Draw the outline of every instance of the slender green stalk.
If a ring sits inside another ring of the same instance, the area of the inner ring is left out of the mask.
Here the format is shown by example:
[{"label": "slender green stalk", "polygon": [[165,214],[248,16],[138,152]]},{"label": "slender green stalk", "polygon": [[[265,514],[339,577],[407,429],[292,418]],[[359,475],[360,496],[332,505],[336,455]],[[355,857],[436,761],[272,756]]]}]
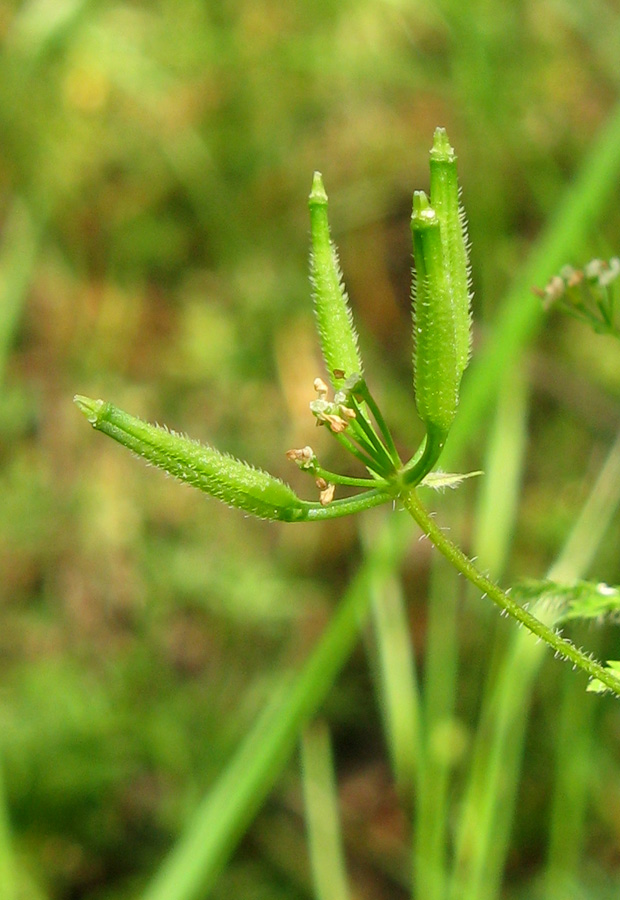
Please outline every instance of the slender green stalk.
[{"label": "slender green stalk", "polygon": [[367,510],[393,500],[393,493],[379,489],[373,489],[349,498],[334,501],[325,506],[318,504],[308,504],[306,510],[306,521],[321,521],[329,519],[338,518]]},{"label": "slender green stalk", "polygon": [[388,451],[374,430],[372,426],[367,420],[365,414],[356,401],[352,396],[351,404],[357,415],[351,426],[357,434],[356,437],[359,442],[364,445],[369,444],[368,449],[388,472],[394,468],[394,462]]},{"label": "slender green stalk", "polygon": [[348,900],[350,893],[348,887],[342,837],[339,818],[338,798],[329,731],[324,721],[317,721],[308,726],[302,734],[301,749],[304,801],[310,853],[316,900]]},{"label": "slender green stalk", "polygon": [[428,426],[421,453],[415,455],[410,463],[405,466],[400,474],[402,483],[406,487],[414,487],[430,472],[437,462],[443,450],[445,442],[445,435],[433,427]]},{"label": "slender green stalk", "polygon": [[[374,661],[376,666],[379,696],[379,705],[383,719],[395,782],[401,796],[407,801],[411,799],[421,765],[422,747],[422,716],[420,692],[404,592],[399,579],[394,575],[386,577],[380,572],[370,582],[372,605],[373,635],[375,641]],[[365,549],[370,552],[376,540],[376,528],[371,523],[361,530]]]},{"label": "slender green stalk", "polygon": [[[478,505],[473,543],[475,558],[496,578],[501,576],[505,568],[516,518],[527,438],[528,390],[524,371],[520,365],[507,370],[502,380],[496,412],[483,465],[484,477],[478,491]],[[481,614],[490,611],[490,607],[485,604]]]},{"label": "slender green stalk", "polygon": [[595,765],[596,751],[593,745],[596,731],[592,721],[596,706],[573,677],[571,670],[565,670],[563,679],[561,704],[554,733],[556,747],[554,771],[555,777],[553,801],[551,810],[545,879],[545,900],[561,900],[574,891],[573,887],[582,860],[585,832],[585,819],[589,789]]},{"label": "slender green stalk", "polygon": [[538,667],[545,654],[546,646],[541,642],[535,642],[529,632],[521,630],[504,654],[498,671],[490,675],[476,734],[468,783],[455,839],[455,859],[449,900],[495,900],[499,894],[499,886],[504,868],[508,837],[513,819],[515,798],[522,755],[528,709]]},{"label": "slender green stalk", "polygon": [[396,467],[400,467],[401,461],[390,430],[382,414],[380,409],[369,390],[366,382],[362,380],[358,389],[360,394],[374,417],[378,427],[386,443],[390,455]]},{"label": "slender green stalk", "polygon": [[427,900],[445,900],[447,875],[450,772],[454,763],[453,746],[450,736],[455,725],[454,708],[460,643],[457,628],[457,608],[463,584],[455,568],[444,566],[433,566],[431,576],[425,659],[423,709],[425,744],[417,785],[418,801],[415,811],[414,830],[414,870],[413,897],[423,897]]},{"label": "slender green stalk", "polygon": [[322,478],[326,481],[337,485],[368,488],[384,485],[387,487],[387,482],[381,482],[369,477],[365,478],[360,478],[341,475],[330,471],[315,463],[312,469],[312,473],[318,478]]},{"label": "slender green stalk", "polygon": [[391,468],[387,469],[378,462],[378,460],[372,458],[356,446],[352,442],[343,432],[334,434],[335,437],[345,450],[357,459],[369,470],[383,477],[387,476],[390,472]]},{"label": "slender green stalk", "polygon": [[565,659],[584,671],[591,678],[597,678],[615,694],[620,695],[620,680],[608,669],[589,657],[569,641],[518,604],[511,597],[477,569],[471,560],[454,544],[445,535],[420,502],[414,490],[400,497],[404,506],[430,540],[449,562],[475,586],[490,598],[500,609],[523,625],[532,633],[548,644],[558,656]]},{"label": "slender green stalk", "polygon": [[620,500],[620,432],[619,432],[599,474],[576,521],[560,555],[549,571],[547,576],[551,581],[571,582],[583,577],[591,563]]}]

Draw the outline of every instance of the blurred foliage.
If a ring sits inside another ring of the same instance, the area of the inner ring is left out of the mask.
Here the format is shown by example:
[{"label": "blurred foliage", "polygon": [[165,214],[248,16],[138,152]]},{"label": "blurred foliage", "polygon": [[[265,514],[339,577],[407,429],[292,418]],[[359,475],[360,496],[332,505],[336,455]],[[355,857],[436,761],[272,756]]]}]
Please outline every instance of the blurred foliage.
[{"label": "blurred foliage", "polygon": [[[403,446],[418,438],[411,397],[408,222],[412,188],[426,187],[427,154],[435,125],[445,125],[458,152],[470,224],[477,329],[481,333],[614,102],[620,78],[617,39],[620,11],[611,0],[530,0],[481,2],[370,0],[277,3],[273,0],[114,2],[106,0],[9,0],[0,11],[0,586],[0,731],[11,826],[24,898],[134,897],[260,708],[280,667],[304,658],[362,553],[351,521],[296,528],[250,521],[141,467],[119,448],[92,434],[70,401],[75,390],[107,398],[137,415],[161,421],[261,465],[305,490],[283,451],[316,440],[306,408],[320,367],[308,298],[306,198],[315,168],[324,172],[332,218],[371,380]],[[533,401],[527,469],[510,573],[541,577],[567,532],[619,421],[620,368],[616,343],[554,315],[529,363]],[[363,896],[397,897],[407,839],[385,792],[385,750],[362,655],[354,658],[326,710],[334,728],[348,838]],[[308,874],[294,865],[304,845],[294,792],[285,785],[261,815],[216,895],[271,899],[308,896]],[[509,877],[521,887],[540,861],[549,773],[546,758],[557,698],[549,684],[539,696]],[[597,755],[602,780],[592,791],[593,885],[617,865],[620,825],[617,814],[619,713],[603,701]],[[416,643],[423,636],[425,548],[414,544],[405,571]],[[619,252],[620,216],[617,197],[579,260]],[[595,578],[619,584],[618,522],[599,557]],[[465,649],[476,686],[486,633],[474,622]],[[470,687],[463,686],[464,722],[477,706]],[[282,842],[269,838],[283,818]],[[282,853],[284,834],[297,850]]]}]

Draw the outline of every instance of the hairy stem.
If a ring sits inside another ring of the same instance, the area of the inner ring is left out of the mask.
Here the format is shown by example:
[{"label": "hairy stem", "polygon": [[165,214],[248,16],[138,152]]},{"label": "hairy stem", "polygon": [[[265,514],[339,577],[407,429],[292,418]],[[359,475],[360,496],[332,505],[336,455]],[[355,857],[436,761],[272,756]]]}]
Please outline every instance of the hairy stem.
[{"label": "hairy stem", "polygon": [[523,625],[533,634],[545,642],[555,651],[556,655],[569,661],[582,670],[591,678],[596,678],[617,695],[620,695],[620,681],[612,672],[577,648],[574,644],[559,633],[546,625],[512,599],[508,594],[478,570],[471,560],[453,543],[446,536],[428,512],[420,502],[417,493],[413,490],[402,494],[401,499],[402,504],[434,545],[451,564],[475,586],[490,598],[500,609]]}]

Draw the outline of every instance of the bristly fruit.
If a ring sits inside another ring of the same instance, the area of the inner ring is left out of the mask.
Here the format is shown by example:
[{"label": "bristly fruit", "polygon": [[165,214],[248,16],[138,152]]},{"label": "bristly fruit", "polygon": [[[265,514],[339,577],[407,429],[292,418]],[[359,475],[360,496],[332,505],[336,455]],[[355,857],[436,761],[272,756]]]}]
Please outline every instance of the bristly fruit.
[{"label": "bristly fruit", "polygon": [[456,172],[456,157],[443,129],[437,129],[430,156],[431,178],[431,203],[423,192],[415,192],[411,224],[415,267],[413,283],[414,359],[414,383],[416,404],[419,415],[427,430],[423,452],[403,472],[403,483],[408,486],[418,484],[437,462],[457,411],[461,379],[470,357],[471,347],[471,296],[465,220],[459,202],[459,190]]},{"label": "bristly fruit", "polygon": [[456,164],[457,157],[449,142],[444,128],[436,128],[433,146],[430,152],[430,202],[439,219],[444,258],[450,284],[454,309],[458,367],[462,375],[470,359],[472,341],[471,318],[471,306],[472,294],[465,213],[461,204]]},{"label": "bristly fruit", "polygon": [[288,485],[272,476],[213,448],[159,426],[150,424],[123,411],[109,403],[77,395],[74,400],[93,427],[111,437],[141,457],[177,478],[226,503],[261,518],[288,521],[297,521],[306,517],[307,510],[311,505],[299,499]]},{"label": "bristly fruit", "polygon": [[318,503],[301,500],[288,485],[266,472],[199,442],[162,427],[145,422],[104,401],[76,395],[74,401],[93,427],[112,438],[148,462],[186,483],[229,505],[260,518],[289,522],[314,521],[340,517],[379,505],[393,498],[392,494],[378,486],[354,497],[331,502],[332,492],[322,495]]},{"label": "bristly fruit", "polygon": [[419,415],[429,431],[446,437],[456,414],[460,378],[457,354],[456,321],[452,292],[443,249],[439,218],[424,193],[415,191],[411,224],[416,272],[416,290],[413,311],[415,348],[414,353],[414,382],[416,403]]},{"label": "bristly fruit", "polygon": [[358,341],[346,292],[344,287],[336,249],[331,239],[328,218],[328,201],[320,173],[315,171],[309,202],[311,229],[311,245],[310,266],[315,314],[321,347],[330,380],[335,390],[340,389],[347,378],[364,370],[358,347]]}]

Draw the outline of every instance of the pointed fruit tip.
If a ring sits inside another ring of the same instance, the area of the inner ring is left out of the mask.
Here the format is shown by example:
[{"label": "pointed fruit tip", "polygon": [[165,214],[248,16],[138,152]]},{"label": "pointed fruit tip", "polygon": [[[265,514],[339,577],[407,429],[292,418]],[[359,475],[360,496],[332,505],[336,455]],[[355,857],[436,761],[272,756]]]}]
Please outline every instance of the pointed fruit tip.
[{"label": "pointed fruit tip", "polygon": [[456,155],[448,139],[446,129],[442,127],[437,127],[434,134],[433,146],[430,152],[431,160],[449,161],[451,162],[456,159]]},{"label": "pointed fruit tip", "polygon": [[309,204],[326,204],[328,199],[323,183],[321,173],[316,170],[313,176],[312,188],[309,197]]},{"label": "pointed fruit tip", "polygon": [[84,414],[90,423],[94,425],[97,421],[100,410],[103,405],[103,401],[99,400],[94,400],[82,395],[75,395],[73,399],[75,403],[83,414]]},{"label": "pointed fruit tip", "polygon": [[413,197],[412,224],[428,224],[432,222],[436,219],[436,215],[435,210],[431,207],[427,196],[424,191],[415,191]]}]

